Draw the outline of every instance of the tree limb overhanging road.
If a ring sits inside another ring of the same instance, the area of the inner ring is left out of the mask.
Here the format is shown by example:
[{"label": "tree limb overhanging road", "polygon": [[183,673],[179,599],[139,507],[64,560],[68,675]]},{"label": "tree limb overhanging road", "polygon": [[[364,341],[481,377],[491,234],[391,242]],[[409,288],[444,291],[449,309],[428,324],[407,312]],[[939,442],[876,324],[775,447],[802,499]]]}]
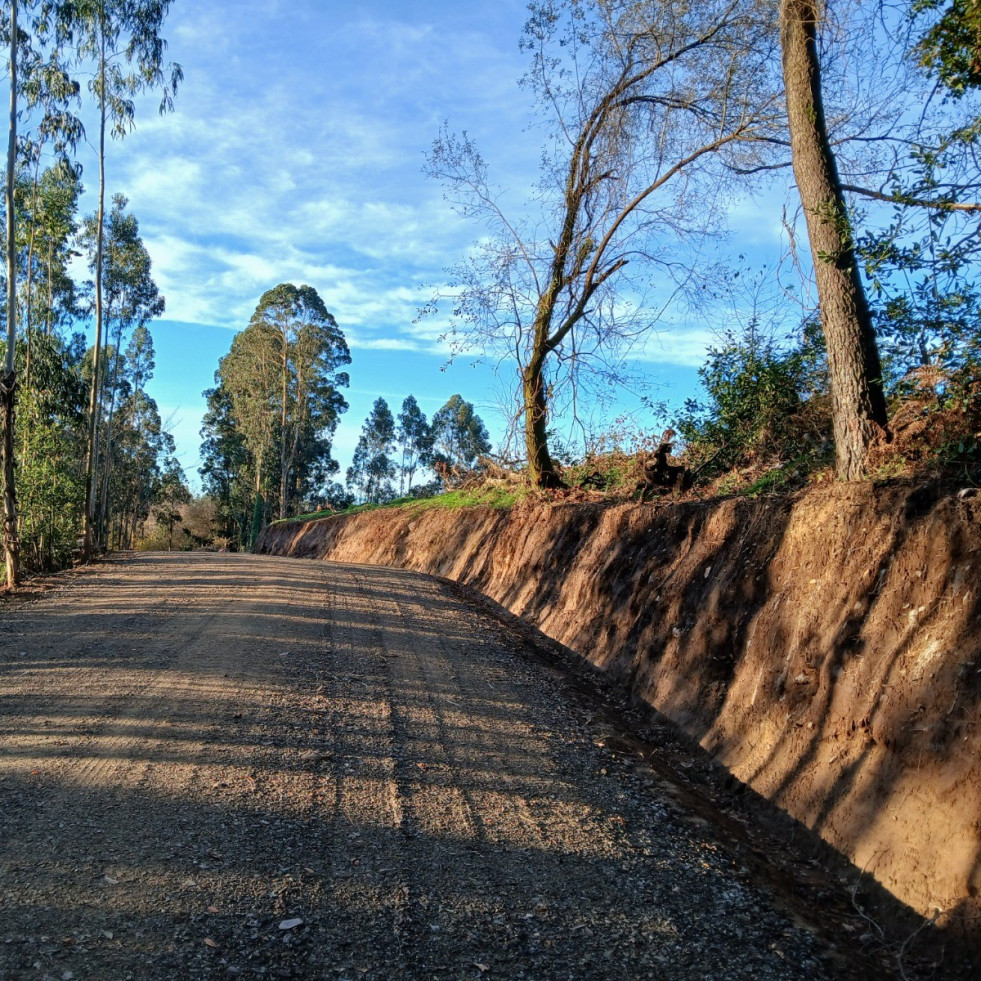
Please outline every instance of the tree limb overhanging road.
[{"label": "tree limb overhanging road", "polygon": [[618,764],[559,675],[509,642],[506,626],[441,583],[417,574],[262,557],[197,553],[124,556],[52,581],[40,599],[2,609],[0,648],[0,979],[294,978],[773,979],[846,977],[849,973],[819,935],[792,921],[728,851],[719,831],[682,808],[648,771]]}]

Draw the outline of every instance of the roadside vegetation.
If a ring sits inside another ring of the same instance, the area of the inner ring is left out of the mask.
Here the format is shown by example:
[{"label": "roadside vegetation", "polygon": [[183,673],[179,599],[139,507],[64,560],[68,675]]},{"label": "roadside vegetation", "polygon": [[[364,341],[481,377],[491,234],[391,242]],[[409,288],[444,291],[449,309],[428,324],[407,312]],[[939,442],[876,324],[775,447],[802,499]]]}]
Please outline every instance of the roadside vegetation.
[{"label": "roadside vegetation", "polygon": [[[429,422],[410,395],[397,418],[381,397],[366,420],[346,482],[323,486],[318,506],[296,514],[313,517],[372,507],[507,506],[523,501],[650,500],[788,491],[831,480],[949,478],[975,483],[981,478],[981,316],[977,270],[981,182],[977,159],[981,121],[974,7],[940,0],[897,5],[822,5],[812,0],[637,5],[623,0],[552,0],[532,3],[522,43],[530,59],[524,88],[536,98],[544,148],[537,195],[518,211],[471,138],[444,126],[432,144],[427,168],[462,214],[480,229],[480,243],[454,270],[449,289],[433,294],[422,315],[450,314],[449,346],[491,360],[514,396],[506,436],[494,452],[472,405],[457,395]],[[636,350],[664,316],[678,313],[713,327],[716,337],[699,372],[701,392],[681,406],[662,406],[660,425],[642,428],[626,417],[596,433],[581,416],[635,379]],[[728,200],[764,187],[772,174],[792,168],[800,198],[798,218],[783,216],[792,242],[806,230],[811,261],[792,253],[775,269],[727,269],[704,262],[704,243],[723,232]]]},{"label": "roadside vegetation", "polygon": [[[193,499],[166,424],[145,388],[155,368],[151,323],[165,311],[137,220],[120,190],[106,185],[106,158],[135,123],[133,95],[154,91],[167,112],[182,80],[181,66],[167,61],[163,29],[170,2],[4,2],[0,33],[12,85],[5,187],[4,368],[0,382],[4,557],[8,585],[27,570],[49,570],[113,547],[248,547],[269,521],[391,504],[418,508],[547,500],[631,499],[792,490],[818,481],[943,476],[977,483],[981,466],[981,297],[979,293],[981,78],[977,69],[978,5],[945,0],[843,4],[803,0],[707,0],[698,4],[623,0],[535,0],[520,42],[542,143],[540,180],[523,204],[494,182],[492,167],[470,136],[444,125],[431,145],[427,167],[478,239],[420,314],[444,316],[450,351],[492,361],[505,390],[505,435],[496,448],[472,401],[456,393],[429,419],[411,394],[397,407],[378,397],[364,422],[351,465],[343,474],[333,452],[352,360],[343,329],[314,288],[285,282],[265,291],[218,366],[202,430],[203,498]],[[636,371],[654,329],[672,318],[712,326],[717,338],[700,370],[702,393],[682,406],[665,406],[657,423],[592,426],[625,387],[644,387]],[[711,263],[709,243],[723,234],[730,206],[792,170],[799,199],[783,217],[791,247],[776,269],[736,270]],[[73,156],[83,137],[98,148],[98,206],[91,215],[78,214],[83,175]],[[191,515],[204,508],[211,514],[207,528]]]},{"label": "roadside vegetation", "polygon": [[[151,261],[126,197],[106,182],[107,137],[123,139],[134,125],[134,96],[145,91],[161,95],[161,112],[169,109],[182,77],[180,66],[165,61],[166,42],[161,34],[170,0],[41,3],[36,0],[3,3],[0,43],[6,51],[10,101],[3,210],[3,372],[0,384],[2,411],[3,537],[7,586],[16,585],[24,571],[49,571],[108,548],[130,548],[142,535],[151,515],[171,512],[190,497],[166,423],[146,389],[155,367],[150,324],[164,312],[164,299],[153,280]],[[84,138],[97,148],[97,208],[88,216],[78,213],[83,174],[73,155]]]}]

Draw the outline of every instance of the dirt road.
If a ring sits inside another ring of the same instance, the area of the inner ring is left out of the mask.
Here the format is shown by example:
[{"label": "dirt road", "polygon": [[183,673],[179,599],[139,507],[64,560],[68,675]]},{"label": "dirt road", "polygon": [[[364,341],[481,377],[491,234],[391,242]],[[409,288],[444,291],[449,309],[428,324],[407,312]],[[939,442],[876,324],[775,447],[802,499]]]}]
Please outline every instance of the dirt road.
[{"label": "dirt road", "polygon": [[613,755],[558,675],[510,646],[505,628],[439,583],[416,574],[249,556],[196,554],[122,557],[58,580],[41,598],[0,610],[0,979],[304,978],[309,979],[774,979],[847,977],[850,971],[813,932],[794,925],[731,855],[715,829],[681,808],[651,777]]}]

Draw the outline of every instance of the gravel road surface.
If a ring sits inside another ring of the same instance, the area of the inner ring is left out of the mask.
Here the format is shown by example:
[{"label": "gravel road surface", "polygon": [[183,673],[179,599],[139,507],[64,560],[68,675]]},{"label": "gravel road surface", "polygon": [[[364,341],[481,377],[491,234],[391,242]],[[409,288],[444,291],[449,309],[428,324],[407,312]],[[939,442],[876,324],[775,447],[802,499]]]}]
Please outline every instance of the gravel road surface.
[{"label": "gravel road surface", "polygon": [[182,979],[186,978],[421,979],[754,979],[821,979],[853,976],[839,949],[778,902],[727,846],[724,833],[684,807],[651,771],[622,762],[563,676],[510,641],[508,627],[444,584],[413,573],[262,557],[206,554],[121,556],[51,581],[39,598],[0,607],[0,979]]}]

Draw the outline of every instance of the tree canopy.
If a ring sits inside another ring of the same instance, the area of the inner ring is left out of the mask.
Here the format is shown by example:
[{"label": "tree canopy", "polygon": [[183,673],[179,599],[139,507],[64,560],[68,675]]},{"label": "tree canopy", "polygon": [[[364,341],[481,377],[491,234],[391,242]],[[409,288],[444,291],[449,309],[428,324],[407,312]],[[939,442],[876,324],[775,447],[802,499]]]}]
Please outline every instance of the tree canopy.
[{"label": "tree canopy", "polygon": [[314,288],[282,283],[262,295],[248,326],[234,337],[230,352],[221,360],[216,377],[218,388],[207,394],[211,408],[205,428],[209,453],[205,466],[216,475],[227,470],[230,459],[245,451],[247,466],[237,479],[251,479],[256,532],[272,501],[280,518],[297,513],[297,507],[339,469],[331,454],[332,439],[340,417],[348,407],[341,390],[349,385],[348,374],[340,369],[351,361],[344,335]]},{"label": "tree canopy", "polygon": [[396,464],[392,457],[396,443],[395,419],[385,399],[380,396],[374,403],[370,414],[365,420],[352,459],[352,464],[347,473],[347,485],[359,500],[368,503],[381,503],[394,497],[394,480],[396,476]]},{"label": "tree canopy", "polygon": [[441,464],[451,471],[468,471],[476,467],[480,458],[490,453],[491,445],[488,432],[483,422],[475,412],[473,404],[463,399],[461,395],[455,394],[434,414],[431,427],[432,457],[434,464]]}]

